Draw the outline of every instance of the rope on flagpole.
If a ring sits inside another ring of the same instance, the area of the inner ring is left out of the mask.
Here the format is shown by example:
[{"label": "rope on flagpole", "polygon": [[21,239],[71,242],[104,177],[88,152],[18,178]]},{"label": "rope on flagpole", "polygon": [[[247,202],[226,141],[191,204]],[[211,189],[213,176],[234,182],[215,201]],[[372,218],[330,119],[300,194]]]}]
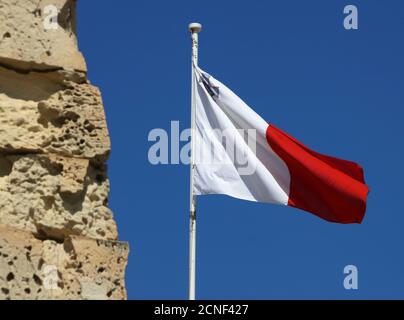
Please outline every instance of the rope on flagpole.
[{"label": "rope on flagpole", "polygon": [[195,165],[195,159],[194,155],[195,151],[194,144],[195,117],[196,101],[195,94],[196,96],[196,80],[194,70],[194,68],[198,66],[198,34],[202,28],[201,24],[197,23],[192,23],[188,25],[192,38],[192,84],[191,107],[191,150],[190,173],[190,212],[189,257],[189,300],[195,300],[195,285],[196,273],[195,269],[196,263],[196,201],[193,189],[193,181]]}]

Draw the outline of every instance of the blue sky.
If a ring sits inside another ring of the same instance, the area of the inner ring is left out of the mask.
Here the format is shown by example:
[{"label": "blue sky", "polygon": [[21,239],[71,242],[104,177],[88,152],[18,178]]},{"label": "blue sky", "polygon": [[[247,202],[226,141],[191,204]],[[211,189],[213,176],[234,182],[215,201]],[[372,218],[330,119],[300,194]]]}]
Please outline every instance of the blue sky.
[{"label": "blue sky", "polygon": [[[208,196],[198,199],[197,272],[197,299],[325,299],[404,298],[404,206],[403,202],[404,110],[404,45],[402,39],[404,28],[404,2],[400,1],[237,1],[189,1],[138,0],[134,1],[79,1],[78,27],[79,45],[87,60],[90,80],[102,90],[112,143],[112,152],[109,164],[111,187],[110,205],[115,214],[121,239],[130,242],[131,250],[126,278],[129,299],[186,299],[188,283],[188,231],[189,167],[182,165],[152,166],[148,160],[148,132],[155,128],[170,129],[170,121],[178,120],[182,129],[189,127],[190,109],[190,63],[191,45],[187,25],[193,21],[202,22],[204,29],[200,36],[200,66],[228,86],[264,118],[319,152],[358,162],[364,167],[366,180],[370,188],[367,213],[362,225],[341,225],[329,223],[302,211],[286,207],[242,201],[223,196]],[[359,12],[359,29],[347,31],[343,27],[343,7],[355,3]],[[343,268],[349,264],[355,264],[359,271],[359,290],[345,290]]]}]

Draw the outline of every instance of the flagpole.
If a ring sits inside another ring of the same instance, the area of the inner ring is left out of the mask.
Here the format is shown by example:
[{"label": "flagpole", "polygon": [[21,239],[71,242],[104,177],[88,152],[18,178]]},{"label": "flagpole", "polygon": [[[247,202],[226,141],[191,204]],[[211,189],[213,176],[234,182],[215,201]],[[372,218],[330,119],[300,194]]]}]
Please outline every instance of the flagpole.
[{"label": "flagpole", "polygon": [[191,150],[190,173],[190,206],[189,251],[189,300],[195,300],[195,282],[196,275],[195,271],[196,259],[196,201],[193,189],[193,181],[195,165],[194,150],[195,111],[196,107],[195,93],[196,89],[196,82],[195,75],[193,68],[198,65],[198,34],[202,28],[201,24],[197,23],[192,23],[188,25],[192,38],[192,84],[191,107]]}]

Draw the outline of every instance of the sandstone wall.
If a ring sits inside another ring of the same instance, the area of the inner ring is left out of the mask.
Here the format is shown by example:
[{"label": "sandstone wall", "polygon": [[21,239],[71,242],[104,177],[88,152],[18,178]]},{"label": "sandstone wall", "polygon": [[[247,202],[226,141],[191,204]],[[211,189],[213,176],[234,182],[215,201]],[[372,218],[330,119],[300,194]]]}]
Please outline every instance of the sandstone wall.
[{"label": "sandstone wall", "polygon": [[[76,0],[0,0],[0,299],[125,299],[124,274],[128,253],[128,244],[117,241],[118,234],[112,212],[108,207],[109,182],[107,176],[106,163],[110,150],[110,143],[101,96],[98,88],[91,85],[87,79],[85,61],[77,46],[76,31]],[[47,29],[44,24],[47,12],[45,8],[50,4],[56,6],[59,12],[57,19],[57,28]]]}]

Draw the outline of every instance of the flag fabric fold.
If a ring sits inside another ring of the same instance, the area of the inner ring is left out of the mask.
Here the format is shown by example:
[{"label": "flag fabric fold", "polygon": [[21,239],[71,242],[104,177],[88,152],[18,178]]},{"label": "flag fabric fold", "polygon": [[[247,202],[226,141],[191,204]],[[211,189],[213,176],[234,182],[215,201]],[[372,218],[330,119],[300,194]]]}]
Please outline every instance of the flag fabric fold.
[{"label": "flag fabric fold", "polygon": [[366,209],[366,200],[369,189],[365,183],[362,168],[356,163],[327,156],[313,151],[286,133],[264,120],[227,87],[199,68],[194,66],[196,108],[195,112],[194,153],[195,163],[193,191],[195,195],[224,194],[240,199],[292,206],[314,214],[328,221],[340,223],[361,223]]}]

